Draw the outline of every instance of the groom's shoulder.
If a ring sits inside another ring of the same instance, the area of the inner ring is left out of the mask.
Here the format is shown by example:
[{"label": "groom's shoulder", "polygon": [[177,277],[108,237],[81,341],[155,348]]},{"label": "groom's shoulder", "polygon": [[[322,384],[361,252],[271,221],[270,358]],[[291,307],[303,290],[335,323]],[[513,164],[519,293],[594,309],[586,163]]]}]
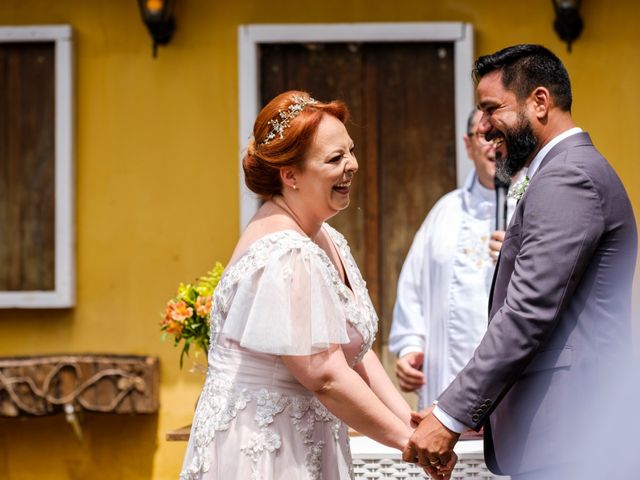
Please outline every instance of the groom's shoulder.
[{"label": "groom's shoulder", "polygon": [[560,185],[562,188],[573,187],[577,199],[585,200],[585,190],[591,191],[594,198],[596,198],[605,217],[618,216],[627,217],[632,214],[630,201],[623,183],[613,167],[600,151],[590,142],[583,142],[571,146],[559,152],[546,166],[545,173],[541,168],[540,182],[542,191],[549,192]]},{"label": "groom's shoulder", "polygon": [[585,178],[598,190],[608,190],[612,188],[617,189],[623,186],[620,179],[611,164],[593,144],[585,134],[587,140],[582,142],[574,142],[563,149],[555,152],[554,158],[551,159],[546,166],[547,173],[551,176],[560,175],[567,177],[576,176]]},{"label": "groom's shoulder", "polygon": [[616,194],[622,193],[626,198],[626,192],[620,178],[611,164],[599,150],[593,145],[577,147],[569,151],[567,157],[567,163],[582,171],[589,179],[602,196],[606,196],[611,193]]}]

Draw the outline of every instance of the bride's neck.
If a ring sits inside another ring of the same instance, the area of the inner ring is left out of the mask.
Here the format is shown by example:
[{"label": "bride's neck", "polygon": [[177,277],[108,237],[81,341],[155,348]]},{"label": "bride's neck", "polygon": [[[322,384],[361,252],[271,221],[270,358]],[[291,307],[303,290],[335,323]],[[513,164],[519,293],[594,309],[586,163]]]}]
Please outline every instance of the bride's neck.
[{"label": "bride's neck", "polygon": [[270,201],[274,206],[293,220],[303,233],[313,240],[316,238],[322,226],[322,221],[316,221],[310,218],[309,215],[305,215],[303,208],[294,204],[283,196],[275,196]]}]

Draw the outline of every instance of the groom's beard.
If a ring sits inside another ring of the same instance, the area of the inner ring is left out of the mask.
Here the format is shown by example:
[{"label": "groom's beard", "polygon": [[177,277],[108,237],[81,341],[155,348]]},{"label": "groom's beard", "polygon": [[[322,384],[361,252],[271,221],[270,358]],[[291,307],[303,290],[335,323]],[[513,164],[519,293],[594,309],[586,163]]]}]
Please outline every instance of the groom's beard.
[{"label": "groom's beard", "polygon": [[538,140],[534,134],[530,122],[523,114],[519,114],[519,123],[513,128],[506,131],[505,136],[505,141],[507,153],[506,158],[502,158],[500,152],[496,152],[496,176],[505,182],[510,182],[512,177],[525,166],[527,160],[538,146]]}]

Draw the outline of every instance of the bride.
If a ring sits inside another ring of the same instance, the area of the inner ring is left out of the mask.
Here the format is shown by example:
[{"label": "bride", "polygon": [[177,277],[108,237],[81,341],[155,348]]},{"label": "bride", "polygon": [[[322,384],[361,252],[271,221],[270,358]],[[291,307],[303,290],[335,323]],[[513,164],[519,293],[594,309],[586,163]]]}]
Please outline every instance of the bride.
[{"label": "bride", "polygon": [[397,392],[372,349],[378,321],[363,280],[343,236],[324,222],[348,206],[351,185],[358,168],[353,142],[344,126],[349,114],[342,102],[322,103],[299,91],[288,91],[274,98],[258,115],[243,163],[246,185],[265,201],[242,235],[215,292],[211,316],[211,343],[207,376],[195,415],[180,479],[353,479],[347,425],[387,446],[402,450],[412,434],[410,407]]}]

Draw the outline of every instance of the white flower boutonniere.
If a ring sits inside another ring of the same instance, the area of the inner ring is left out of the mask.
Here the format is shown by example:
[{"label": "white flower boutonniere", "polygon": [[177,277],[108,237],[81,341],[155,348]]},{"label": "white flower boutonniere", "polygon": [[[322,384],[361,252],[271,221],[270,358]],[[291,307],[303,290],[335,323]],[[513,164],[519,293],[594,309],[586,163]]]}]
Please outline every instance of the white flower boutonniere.
[{"label": "white flower boutonniere", "polygon": [[520,200],[528,187],[529,183],[529,177],[525,175],[525,177],[517,182],[510,188],[507,196],[516,200],[516,202]]}]

